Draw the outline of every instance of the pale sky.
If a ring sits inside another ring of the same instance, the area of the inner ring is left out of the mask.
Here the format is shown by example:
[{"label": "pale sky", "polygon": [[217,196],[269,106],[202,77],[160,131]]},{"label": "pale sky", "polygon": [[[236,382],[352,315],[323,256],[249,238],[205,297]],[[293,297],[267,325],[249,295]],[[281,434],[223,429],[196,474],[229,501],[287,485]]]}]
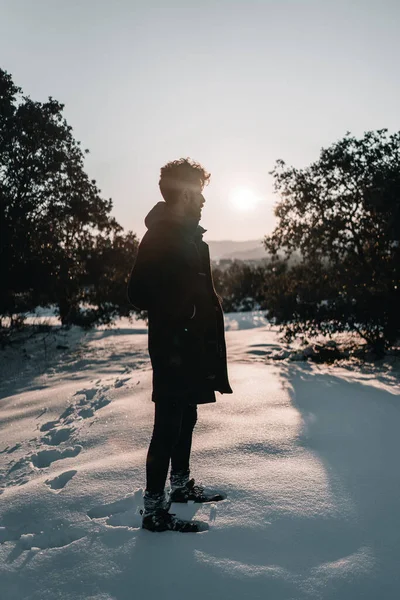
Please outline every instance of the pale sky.
[{"label": "pale sky", "polygon": [[[400,130],[400,0],[214,0],[182,1],[128,0],[0,0],[0,66],[11,73],[16,84],[35,100],[44,100],[50,95],[65,104],[65,116],[83,146],[91,150],[85,166],[91,178],[96,178],[104,196],[114,199],[113,213],[123,227],[144,235],[143,217],[159,198],[158,183],[160,166],[184,155],[199,161],[213,174],[204,194],[207,200],[201,224],[207,229],[206,239],[256,239],[272,231],[274,224],[272,179],[268,174],[278,157],[300,168],[317,158],[321,148],[342,137],[348,130],[359,136],[366,130],[386,127],[391,131]],[[238,198],[237,187],[245,190],[238,201],[252,204],[251,210],[239,210],[234,200]]]}]

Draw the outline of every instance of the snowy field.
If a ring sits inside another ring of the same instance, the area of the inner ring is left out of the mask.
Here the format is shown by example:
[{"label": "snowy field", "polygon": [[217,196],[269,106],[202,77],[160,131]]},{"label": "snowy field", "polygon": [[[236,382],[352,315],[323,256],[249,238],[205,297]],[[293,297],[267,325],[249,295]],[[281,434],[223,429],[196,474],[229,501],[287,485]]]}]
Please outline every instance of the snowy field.
[{"label": "snowy field", "polygon": [[0,600],[205,600],[304,600],[397,600],[400,596],[400,395],[399,380],[392,368],[359,368],[351,365],[331,366],[268,360],[269,353],[281,350],[283,346],[259,314],[227,315],[226,322],[232,396],[218,396],[217,404],[200,406],[192,457],[192,476],[208,486],[228,492],[228,499],[215,505],[173,505],[172,511],[184,518],[194,517],[209,522],[210,530],[199,534],[152,533],[140,529],[145,457],[152,427],[153,405],[150,400],[151,378],[145,323],[120,321],[117,328],[84,333],[77,328],[54,335],[33,336],[21,347],[1,352],[0,417]]}]

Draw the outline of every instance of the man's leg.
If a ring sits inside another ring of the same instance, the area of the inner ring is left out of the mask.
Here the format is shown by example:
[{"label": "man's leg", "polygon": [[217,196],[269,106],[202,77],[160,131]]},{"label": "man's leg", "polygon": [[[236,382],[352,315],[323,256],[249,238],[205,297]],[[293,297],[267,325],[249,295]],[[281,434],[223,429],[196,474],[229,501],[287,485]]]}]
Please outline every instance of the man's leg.
[{"label": "man's leg", "polygon": [[172,449],[171,458],[171,473],[170,477],[171,487],[170,502],[186,503],[188,501],[192,501],[201,503],[208,502],[215,502],[225,499],[227,495],[216,492],[207,491],[200,485],[196,485],[194,479],[190,479],[190,469],[189,465],[192,441],[192,433],[197,420],[197,405],[187,405],[183,410],[181,431],[178,442]]},{"label": "man's leg", "polygon": [[[147,511],[146,502],[146,498],[154,500],[153,505],[162,502],[164,498],[164,489],[173,448],[178,442],[182,425],[183,411],[182,405],[178,402],[173,403],[167,402],[155,404],[155,415],[153,432],[147,456],[146,465],[146,483],[145,508]],[[152,502],[147,502],[148,508],[151,509]]]},{"label": "man's leg", "polygon": [[[188,451],[187,435],[183,436],[187,443],[183,443],[180,437],[185,406],[178,402],[174,404],[155,405],[155,420],[153,434],[146,461],[147,485],[144,500],[144,513],[142,523],[144,529],[154,532],[170,531],[189,532],[195,532],[204,531],[209,528],[207,524],[195,521],[185,521],[168,512],[170,502],[166,501],[164,489],[171,455],[175,446],[181,442],[185,453],[190,454],[190,446]],[[186,460],[183,464],[188,464],[188,455]]]},{"label": "man's leg", "polygon": [[197,419],[197,404],[188,404],[183,407],[181,425],[179,439],[172,449],[171,456],[171,469],[170,480],[172,489],[184,487],[189,480],[190,470],[189,466],[192,442],[192,435]]}]

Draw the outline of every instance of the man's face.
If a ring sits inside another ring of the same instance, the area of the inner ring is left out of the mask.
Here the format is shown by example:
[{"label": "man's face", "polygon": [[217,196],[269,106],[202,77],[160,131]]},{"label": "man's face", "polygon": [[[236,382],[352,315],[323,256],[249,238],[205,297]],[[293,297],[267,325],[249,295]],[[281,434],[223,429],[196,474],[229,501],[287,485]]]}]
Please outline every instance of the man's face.
[{"label": "man's face", "polygon": [[184,198],[185,214],[188,218],[193,219],[200,221],[201,217],[201,213],[205,202],[205,198],[202,194],[202,189],[200,184],[198,184],[186,189],[184,193]]}]

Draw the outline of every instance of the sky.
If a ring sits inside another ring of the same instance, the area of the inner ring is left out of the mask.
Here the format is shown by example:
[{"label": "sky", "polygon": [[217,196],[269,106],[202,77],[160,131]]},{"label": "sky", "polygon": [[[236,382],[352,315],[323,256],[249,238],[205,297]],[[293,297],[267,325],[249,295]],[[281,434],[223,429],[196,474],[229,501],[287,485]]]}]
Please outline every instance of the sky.
[{"label": "sky", "polygon": [[210,184],[205,190],[206,203],[201,224],[207,229],[205,240],[256,240],[271,232],[275,226],[273,182],[270,172],[278,158],[300,168],[317,159],[320,149],[343,137],[348,130],[359,137],[364,131],[385,127],[394,132],[400,129],[400,80],[399,76],[400,42],[400,2],[396,0],[207,0],[195,1],[115,0],[0,0],[0,67],[12,74],[15,83],[34,99],[44,101],[50,95],[65,104],[65,116],[83,146],[91,151],[85,163],[88,174],[96,180],[104,196],[113,198],[113,214],[124,228],[135,231],[140,238],[145,231],[143,220],[150,208],[161,199],[158,188],[159,168],[175,158],[190,157],[202,163],[212,175]]}]

